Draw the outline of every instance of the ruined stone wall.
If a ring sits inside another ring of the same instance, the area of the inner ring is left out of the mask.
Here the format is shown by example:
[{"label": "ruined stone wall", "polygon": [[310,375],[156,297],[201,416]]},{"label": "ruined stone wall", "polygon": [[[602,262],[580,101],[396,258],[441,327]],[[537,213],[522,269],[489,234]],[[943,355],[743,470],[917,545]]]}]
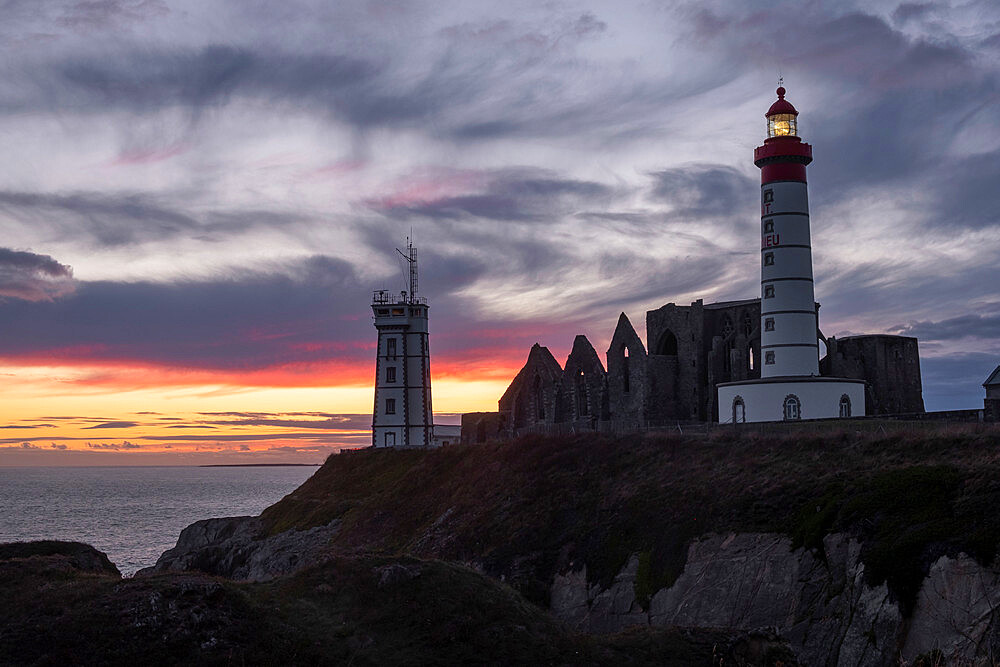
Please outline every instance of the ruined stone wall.
[{"label": "ruined stone wall", "polygon": [[465,444],[480,444],[502,437],[502,420],[499,412],[474,412],[461,415],[461,428],[460,443]]},{"label": "ruined stone wall", "polygon": [[704,335],[702,341],[704,360],[700,396],[701,401],[699,415],[702,421],[718,421],[717,395],[715,387],[718,383],[760,378],[761,357],[759,324],[760,320],[760,299],[744,300],[727,305],[710,305],[704,309]]},{"label": "ruined stone wall", "polygon": [[646,421],[647,355],[645,347],[626,316],[622,313],[606,355],[607,361],[607,378],[610,420],[615,423],[617,429],[644,427]]},{"label": "ruined stone wall", "polygon": [[502,423],[501,430],[509,437],[515,436],[519,431],[528,430],[539,424],[550,424],[557,421],[561,400],[561,386],[563,370],[547,348],[536,343],[530,350],[526,363],[499,401],[499,412]]},{"label": "ruined stone wall", "polygon": [[649,345],[647,361],[646,412],[648,421],[653,424],[674,421],[697,421],[701,419],[700,405],[703,392],[701,369],[704,363],[702,352],[703,322],[703,305],[700,299],[689,306],[680,306],[670,303],[646,314],[647,341]]},{"label": "ruined stone wall", "polygon": [[912,337],[881,335],[862,335],[839,339],[832,337],[827,340],[827,354],[821,362],[820,369],[822,375],[866,380],[867,385],[866,398],[866,414],[875,415],[924,412],[917,339]]},{"label": "ruined stone wall", "polygon": [[984,421],[992,422],[996,422],[1000,421],[1000,398],[986,398],[984,401]]},{"label": "ruined stone wall", "polygon": [[567,359],[560,384],[555,423],[571,422],[582,427],[589,427],[596,430],[598,422],[609,420],[609,402],[606,371],[593,347],[585,336],[579,335],[575,338],[572,351]]}]

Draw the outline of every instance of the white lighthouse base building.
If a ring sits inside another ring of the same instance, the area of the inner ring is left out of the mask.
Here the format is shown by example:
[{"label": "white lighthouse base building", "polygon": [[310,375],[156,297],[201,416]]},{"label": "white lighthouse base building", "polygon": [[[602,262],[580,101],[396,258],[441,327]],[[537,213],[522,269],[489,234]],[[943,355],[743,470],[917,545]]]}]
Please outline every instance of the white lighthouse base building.
[{"label": "white lighthouse base building", "polygon": [[863,416],[865,412],[865,382],[861,380],[815,376],[816,377],[788,376],[717,384],[720,423],[764,422]]}]

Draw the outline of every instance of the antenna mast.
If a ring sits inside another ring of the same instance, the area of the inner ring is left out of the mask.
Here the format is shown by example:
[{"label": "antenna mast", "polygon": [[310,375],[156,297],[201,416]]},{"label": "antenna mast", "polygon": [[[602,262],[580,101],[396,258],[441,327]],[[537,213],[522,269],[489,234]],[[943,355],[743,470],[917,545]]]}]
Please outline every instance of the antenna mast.
[{"label": "antenna mast", "polygon": [[410,303],[415,303],[418,286],[417,253],[417,249],[413,246],[411,237],[407,237],[407,252],[405,253],[397,248],[397,252],[409,263],[409,291],[408,298]]}]

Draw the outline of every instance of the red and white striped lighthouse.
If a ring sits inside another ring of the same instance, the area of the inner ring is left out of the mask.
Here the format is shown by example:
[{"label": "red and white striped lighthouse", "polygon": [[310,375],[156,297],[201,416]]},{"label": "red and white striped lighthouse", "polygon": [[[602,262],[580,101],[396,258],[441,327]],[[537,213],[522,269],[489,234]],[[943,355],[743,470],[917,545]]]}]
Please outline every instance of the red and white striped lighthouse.
[{"label": "red and white striped lighthouse", "polygon": [[777,90],[778,99],[767,112],[767,139],[754,152],[754,164],[761,169],[761,330],[762,377],[818,375],[818,326],[814,297],[806,171],[806,167],[812,160],[812,147],[797,136],[797,110],[784,97],[785,89],[780,86]]},{"label": "red and white striped lighthouse", "polygon": [[819,376],[819,332],[813,280],[806,168],[812,160],[812,147],[798,138],[798,111],[784,98],[785,88],[778,87],[778,98],[767,111],[767,138],[754,152],[754,164],[761,169],[760,267],[761,279],[761,378],[717,384],[720,422],[756,422],[860,416],[865,414],[863,380]]}]

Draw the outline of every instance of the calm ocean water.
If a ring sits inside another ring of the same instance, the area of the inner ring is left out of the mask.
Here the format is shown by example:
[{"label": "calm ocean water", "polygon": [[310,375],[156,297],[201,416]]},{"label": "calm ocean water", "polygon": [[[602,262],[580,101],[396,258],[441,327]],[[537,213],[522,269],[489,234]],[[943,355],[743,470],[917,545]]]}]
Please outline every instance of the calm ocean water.
[{"label": "calm ocean water", "polygon": [[314,473],[318,467],[237,467],[215,468],[181,467],[68,467],[0,468],[0,542],[54,539],[86,542],[106,553],[124,574],[130,575],[140,568],[152,565],[163,551],[174,546],[181,530],[194,521],[215,517],[254,515],[292,491]]}]

